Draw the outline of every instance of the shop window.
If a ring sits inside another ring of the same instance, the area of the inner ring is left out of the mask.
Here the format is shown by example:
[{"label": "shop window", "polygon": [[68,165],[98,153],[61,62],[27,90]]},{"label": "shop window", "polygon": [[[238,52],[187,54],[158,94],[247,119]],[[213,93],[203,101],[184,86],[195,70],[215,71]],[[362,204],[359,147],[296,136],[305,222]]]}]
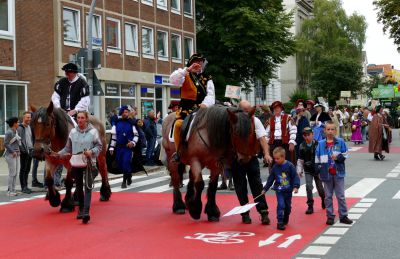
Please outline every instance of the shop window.
[{"label": "shop window", "polygon": [[81,39],[80,18],[80,11],[78,10],[71,9],[67,8],[63,8],[63,20],[64,40],[64,44],[67,45],[75,46],[80,47],[81,43]]},{"label": "shop window", "polygon": [[138,29],[136,24],[130,24],[126,23],[125,26],[125,43],[126,53],[129,55],[138,55]]},{"label": "shop window", "polygon": [[8,118],[13,117],[21,117],[23,113],[26,109],[26,85],[8,85],[0,84],[0,135],[4,135],[7,128],[5,122]]},{"label": "shop window", "polygon": [[181,36],[176,34],[172,34],[171,37],[171,56],[173,61],[181,63]]},{"label": "shop window", "polygon": [[171,0],[171,10],[172,12],[180,14],[180,0]]},{"label": "shop window", "polygon": [[106,26],[107,46],[107,51],[112,52],[120,53],[121,47],[121,40],[120,25],[120,21],[116,19],[111,18],[107,18],[106,22]]},{"label": "shop window", "polygon": [[184,41],[184,54],[185,62],[189,60],[190,57],[193,53],[193,39],[191,38],[186,38],[185,36]]},{"label": "shop window", "polygon": [[[101,17],[98,15],[93,15],[92,28],[92,43],[94,46],[98,46],[101,47],[102,45],[102,36]],[[88,43],[88,33],[89,29],[88,27],[89,21],[89,17],[90,16],[86,15],[86,32],[87,30],[86,36],[86,40]]]},{"label": "shop window", "polygon": [[144,57],[150,58],[154,57],[154,48],[153,29],[145,27],[142,27],[142,52]]}]

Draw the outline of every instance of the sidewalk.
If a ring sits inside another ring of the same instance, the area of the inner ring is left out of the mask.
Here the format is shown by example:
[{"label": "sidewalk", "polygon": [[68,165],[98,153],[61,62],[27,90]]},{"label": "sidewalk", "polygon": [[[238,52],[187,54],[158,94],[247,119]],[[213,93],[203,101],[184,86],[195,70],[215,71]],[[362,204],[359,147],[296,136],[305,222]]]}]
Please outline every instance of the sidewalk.
[{"label": "sidewalk", "polygon": [[[4,157],[0,157],[0,195],[2,195],[7,191],[8,179],[8,167]],[[145,168],[148,174],[162,170],[166,169],[165,168],[164,166],[145,166]],[[44,162],[40,162],[38,168],[38,180],[43,183],[44,182],[43,177],[44,173],[43,172],[45,163]],[[44,190],[40,188],[31,188],[32,176],[30,171],[29,176],[28,183],[28,187],[32,189],[32,191],[37,192],[41,192]],[[116,175],[112,174],[108,173],[109,180],[117,179],[118,178],[122,178],[122,174]],[[19,181],[19,173],[17,176],[16,190],[20,192],[21,189]],[[96,177],[96,182],[102,181],[101,180],[101,176],[97,176],[99,177]],[[66,171],[64,168],[62,177],[65,177],[66,173]],[[135,174],[136,175],[146,174],[144,172],[140,172]]]}]

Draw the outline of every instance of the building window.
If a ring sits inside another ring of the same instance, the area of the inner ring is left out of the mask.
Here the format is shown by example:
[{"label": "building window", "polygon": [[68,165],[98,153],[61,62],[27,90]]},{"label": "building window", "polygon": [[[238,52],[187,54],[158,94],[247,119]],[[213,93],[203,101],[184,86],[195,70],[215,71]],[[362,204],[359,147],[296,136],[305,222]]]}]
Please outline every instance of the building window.
[{"label": "building window", "polygon": [[146,5],[153,6],[153,1],[151,0],[141,0],[142,3]]},{"label": "building window", "polygon": [[125,25],[125,42],[126,54],[129,55],[133,55],[138,56],[138,30],[137,25],[133,24],[129,24],[127,22]]},{"label": "building window", "polygon": [[176,34],[172,34],[171,37],[171,56],[173,61],[181,63],[181,36]]},{"label": "building window", "polygon": [[149,58],[153,58],[154,56],[154,48],[153,29],[145,27],[142,27],[142,50],[143,56]]},{"label": "building window", "polygon": [[186,38],[185,36],[184,41],[184,54],[185,62],[189,60],[190,57],[193,53],[193,39],[191,38]]},{"label": "building window", "polygon": [[184,0],[184,6],[183,11],[184,9],[184,14],[188,16],[192,16],[193,12],[192,14],[192,0]]},{"label": "building window", "polygon": [[168,60],[168,36],[167,32],[161,31],[157,31],[157,41],[158,59],[161,60]]},{"label": "building window", "polygon": [[111,121],[112,117],[117,114],[119,108],[123,105],[128,105],[135,106],[136,100],[135,96],[136,87],[135,85],[125,84],[106,83],[105,88],[105,115],[106,129],[108,130],[112,128]]},{"label": "building window", "polygon": [[172,12],[180,14],[180,0],[171,0],[171,10]]},{"label": "building window", "polygon": [[70,9],[64,8],[63,11],[63,18],[64,40],[64,44],[67,45],[75,46],[80,47],[81,45],[81,39],[80,18],[80,12],[77,10]]},{"label": "building window", "polygon": [[157,7],[160,9],[167,10],[167,0],[157,0]]},{"label": "building window", "polygon": [[0,35],[5,35],[12,36],[14,33],[14,4],[13,0],[0,0]]},{"label": "building window", "polygon": [[[95,46],[102,46],[102,36],[101,17],[98,15],[93,15],[92,28],[92,44]],[[89,28],[88,29],[89,19],[89,15],[86,15],[86,32],[87,30],[86,37],[86,41],[88,42],[88,34]]]},{"label": "building window", "polygon": [[2,85],[0,81],[0,135],[4,135],[8,127],[5,122],[8,118],[13,117],[21,117],[23,113],[27,108],[26,101],[27,101],[26,96],[26,85],[19,85],[3,84]]},{"label": "building window", "polygon": [[106,21],[106,29],[107,51],[116,53],[120,53],[121,47],[121,40],[120,25],[120,21],[116,19],[111,18],[107,18]]}]

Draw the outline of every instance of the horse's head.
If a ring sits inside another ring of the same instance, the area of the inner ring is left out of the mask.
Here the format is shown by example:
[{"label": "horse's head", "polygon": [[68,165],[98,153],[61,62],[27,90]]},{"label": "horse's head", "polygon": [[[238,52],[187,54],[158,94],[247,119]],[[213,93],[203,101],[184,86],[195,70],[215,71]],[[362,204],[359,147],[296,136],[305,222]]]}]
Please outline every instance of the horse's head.
[{"label": "horse's head", "polygon": [[255,111],[254,107],[248,114],[240,110],[234,111],[227,109],[229,115],[231,134],[231,139],[233,147],[236,153],[237,157],[239,163],[245,163],[249,162],[251,158],[259,152],[259,144],[256,137],[255,130],[255,126],[253,118]]},{"label": "horse's head", "polygon": [[35,139],[34,147],[33,152],[33,156],[38,159],[43,160],[46,152],[51,152],[50,146],[51,140],[55,133],[55,125],[56,125],[54,116],[53,111],[54,107],[51,101],[49,105],[46,110],[46,108],[39,108],[37,111],[34,107],[30,107],[34,113],[31,123],[31,127],[32,127]]}]

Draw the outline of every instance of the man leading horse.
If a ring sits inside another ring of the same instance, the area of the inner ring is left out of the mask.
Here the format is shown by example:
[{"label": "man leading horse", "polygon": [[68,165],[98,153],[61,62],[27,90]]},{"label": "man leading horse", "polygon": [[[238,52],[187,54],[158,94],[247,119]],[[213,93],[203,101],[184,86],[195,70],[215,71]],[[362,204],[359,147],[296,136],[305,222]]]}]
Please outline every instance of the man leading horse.
[{"label": "man leading horse", "polygon": [[184,119],[197,108],[204,108],[212,106],[215,104],[215,91],[213,82],[210,75],[209,76],[204,73],[204,69],[207,62],[204,56],[200,54],[193,54],[190,58],[185,68],[174,71],[170,76],[170,80],[173,85],[181,87],[181,99],[178,110],[176,112],[176,119],[174,127],[174,140],[176,151],[173,157],[175,162],[180,162],[180,154],[181,136],[180,131]]}]

